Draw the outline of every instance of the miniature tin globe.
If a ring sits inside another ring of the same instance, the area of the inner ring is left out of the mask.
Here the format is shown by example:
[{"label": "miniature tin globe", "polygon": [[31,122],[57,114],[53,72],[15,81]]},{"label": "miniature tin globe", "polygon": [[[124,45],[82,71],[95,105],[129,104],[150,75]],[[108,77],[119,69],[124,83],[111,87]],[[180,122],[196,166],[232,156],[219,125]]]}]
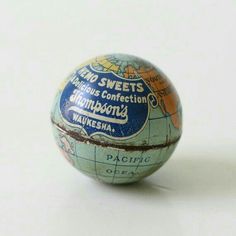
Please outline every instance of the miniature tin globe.
[{"label": "miniature tin globe", "polygon": [[57,92],[51,114],[51,118],[54,136],[59,147],[65,158],[77,169],[88,176],[107,183],[118,184],[136,182],[158,170],[169,158],[173,152],[180,138],[182,130],[182,113],[180,100],[175,89],[169,80],[156,66],[145,60],[134,56],[122,54],[113,54],[97,57],[82,64],[70,74],[62,84]]}]

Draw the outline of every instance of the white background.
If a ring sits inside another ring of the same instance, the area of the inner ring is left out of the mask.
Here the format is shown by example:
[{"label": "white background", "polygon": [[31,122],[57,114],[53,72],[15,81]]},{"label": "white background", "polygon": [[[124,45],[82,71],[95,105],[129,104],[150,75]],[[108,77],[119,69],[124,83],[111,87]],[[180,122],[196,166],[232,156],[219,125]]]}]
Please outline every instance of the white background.
[{"label": "white background", "polygon": [[[236,1],[232,0],[218,1],[214,0],[156,1],[149,0],[101,1],[66,1],[0,0],[0,175],[0,236],[35,235],[53,236],[70,235],[187,235],[236,235],[236,123],[235,119],[236,111],[235,81],[236,67]],[[157,65],[168,75],[176,87],[182,100],[184,115],[184,132],[179,146],[167,164],[159,171],[139,184],[118,187],[98,183],[84,176],[74,169],[63,159],[54,142],[51,132],[49,113],[57,87],[73,68],[85,60],[98,55],[113,52],[128,53],[143,57]]]}]

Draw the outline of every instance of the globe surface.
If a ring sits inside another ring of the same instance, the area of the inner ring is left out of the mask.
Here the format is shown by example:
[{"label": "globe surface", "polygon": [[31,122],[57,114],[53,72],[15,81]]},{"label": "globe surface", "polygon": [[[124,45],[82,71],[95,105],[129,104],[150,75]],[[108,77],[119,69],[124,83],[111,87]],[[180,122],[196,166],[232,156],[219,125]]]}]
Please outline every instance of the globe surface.
[{"label": "globe surface", "polygon": [[134,56],[122,54],[111,54],[94,58],[82,64],[71,73],[61,85],[56,95],[51,113],[51,118],[54,136],[61,151],[67,160],[76,168],[86,175],[104,182],[116,184],[135,182],[151,174],[162,166],[168,159],[174,150],[180,138],[182,131],[182,110],[179,96],[170,81],[156,66],[145,60]]}]

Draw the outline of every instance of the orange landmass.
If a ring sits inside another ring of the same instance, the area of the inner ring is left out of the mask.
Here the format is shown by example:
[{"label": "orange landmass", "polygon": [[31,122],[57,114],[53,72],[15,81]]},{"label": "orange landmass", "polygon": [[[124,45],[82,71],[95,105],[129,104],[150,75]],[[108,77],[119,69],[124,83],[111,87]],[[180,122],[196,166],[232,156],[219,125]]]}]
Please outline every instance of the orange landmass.
[{"label": "orange landmass", "polygon": [[127,78],[131,78],[136,76],[137,74],[140,75],[149,86],[156,96],[161,109],[164,115],[171,115],[171,119],[173,124],[175,128],[181,128],[181,118],[179,117],[178,106],[178,105],[180,101],[178,96],[174,88],[171,84],[169,80],[161,74],[155,69],[147,69],[143,67],[137,70],[131,66],[127,66],[125,73],[125,77]]}]

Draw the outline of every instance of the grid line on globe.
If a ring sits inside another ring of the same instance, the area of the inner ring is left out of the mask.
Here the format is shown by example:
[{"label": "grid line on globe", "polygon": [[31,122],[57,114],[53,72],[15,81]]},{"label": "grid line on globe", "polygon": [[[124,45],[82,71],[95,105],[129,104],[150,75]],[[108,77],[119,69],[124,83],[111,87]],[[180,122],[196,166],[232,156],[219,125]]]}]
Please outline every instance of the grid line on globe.
[{"label": "grid line on globe", "polygon": [[[166,76],[156,67],[149,62],[134,56],[119,54],[113,54],[95,58],[79,66],[62,84],[56,96],[51,115],[54,136],[59,147],[66,159],[76,168],[87,175],[104,182],[116,184],[135,182],[146,176],[150,175],[158,169],[167,161],[174,150],[182,133],[182,110],[180,101],[175,89]],[[100,103],[107,109],[105,114],[102,109],[92,110],[92,105],[99,107]],[[111,100],[109,96],[101,97],[105,90],[107,95],[114,95],[117,100]],[[115,115],[108,112],[113,109],[119,111]],[[104,130],[100,129],[100,122],[104,126]],[[114,83],[117,87],[110,88]],[[130,91],[126,91],[129,85]],[[119,86],[123,85],[123,90]],[[122,97],[122,101],[117,99]],[[95,93],[99,94],[96,98]]]}]

